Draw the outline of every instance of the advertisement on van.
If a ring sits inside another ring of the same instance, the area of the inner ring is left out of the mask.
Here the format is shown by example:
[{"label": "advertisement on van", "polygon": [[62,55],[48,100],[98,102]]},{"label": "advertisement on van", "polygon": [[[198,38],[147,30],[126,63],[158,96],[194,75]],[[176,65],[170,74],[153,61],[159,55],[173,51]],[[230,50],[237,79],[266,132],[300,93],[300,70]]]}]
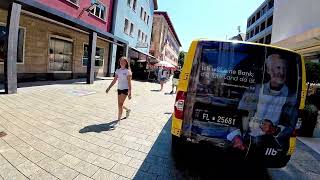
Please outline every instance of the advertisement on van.
[{"label": "advertisement on van", "polygon": [[290,137],[293,134],[298,117],[300,72],[298,64],[300,60],[298,56],[294,53],[277,49],[261,46],[256,46],[241,44],[237,45],[218,43],[203,45],[200,55],[200,60],[196,66],[193,79],[196,89],[192,112],[192,124],[191,133],[199,135],[204,137],[223,140],[226,146],[248,153],[265,156],[289,155]]}]

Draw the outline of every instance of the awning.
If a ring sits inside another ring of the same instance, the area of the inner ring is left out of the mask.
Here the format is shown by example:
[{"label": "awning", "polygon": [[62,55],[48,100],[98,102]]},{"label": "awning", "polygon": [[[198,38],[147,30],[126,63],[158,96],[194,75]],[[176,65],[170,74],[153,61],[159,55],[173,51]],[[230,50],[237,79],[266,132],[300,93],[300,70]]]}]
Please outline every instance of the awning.
[{"label": "awning", "polygon": [[161,61],[157,59],[153,56],[137,49],[132,47],[129,47],[129,51],[130,49],[134,51],[129,52],[129,54],[133,55],[134,58],[138,58],[139,59],[137,60],[142,62],[142,60],[145,60],[152,64],[154,64],[159,62]]}]

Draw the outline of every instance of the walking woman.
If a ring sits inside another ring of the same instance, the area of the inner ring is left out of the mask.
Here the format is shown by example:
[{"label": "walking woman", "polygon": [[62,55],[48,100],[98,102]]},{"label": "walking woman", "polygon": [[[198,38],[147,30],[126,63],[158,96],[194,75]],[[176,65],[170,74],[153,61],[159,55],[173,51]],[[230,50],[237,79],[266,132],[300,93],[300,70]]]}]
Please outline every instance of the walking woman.
[{"label": "walking woman", "polygon": [[112,87],[116,82],[118,79],[118,90],[117,88],[118,96],[118,122],[120,122],[122,116],[123,110],[124,108],[126,111],[126,118],[128,118],[131,110],[124,106],[124,103],[127,96],[128,96],[129,100],[131,99],[131,84],[132,72],[131,72],[127,58],[123,56],[119,60],[119,68],[116,70],[114,79],[106,90],[106,93],[108,93]]}]

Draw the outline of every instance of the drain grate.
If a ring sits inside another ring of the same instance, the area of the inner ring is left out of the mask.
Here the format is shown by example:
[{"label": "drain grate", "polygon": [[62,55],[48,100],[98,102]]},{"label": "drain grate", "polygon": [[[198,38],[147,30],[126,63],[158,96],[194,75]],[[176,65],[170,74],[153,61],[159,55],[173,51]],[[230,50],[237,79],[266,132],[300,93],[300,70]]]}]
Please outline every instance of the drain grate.
[{"label": "drain grate", "polygon": [[8,135],[4,132],[0,132],[0,138],[5,136]]}]

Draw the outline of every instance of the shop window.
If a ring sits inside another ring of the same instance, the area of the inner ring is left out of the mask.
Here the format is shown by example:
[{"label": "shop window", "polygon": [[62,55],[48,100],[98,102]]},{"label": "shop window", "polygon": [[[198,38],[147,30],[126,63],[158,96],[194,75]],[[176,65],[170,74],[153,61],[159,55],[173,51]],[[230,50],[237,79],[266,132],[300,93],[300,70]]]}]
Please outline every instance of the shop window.
[{"label": "shop window", "polygon": [[[104,49],[102,48],[96,47],[95,61],[95,65],[96,67],[100,67],[104,65],[103,64],[104,58],[103,60],[104,54]],[[89,51],[88,50],[89,47],[86,43],[84,46],[84,52],[82,60],[83,60],[83,66],[87,66],[88,60],[89,55],[88,54]]]},{"label": "shop window", "polygon": [[[18,38],[17,55],[17,63],[23,63],[24,59],[24,51],[25,33],[25,29],[23,28],[19,28],[18,34]],[[6,58],[5,55],[6,54],[5,49],[6,48],[5,46],[6,26],[4,25],[0,25],[0,63],[3,63],[5,58]]]},{"label": "shop window", "polygon": [[50,39],[49,54],[49,70],[52,71],[71,71],[72,69],[73,46],[73,41],[66,38],[51,37]]},{"label": "shop window", "polygon": [[268,18],[267,21],[267,27],[271,26],[273,23],[273,16],[272,16]]},{"label": "shop window", "polygon": [[106,6],[101,3],[100,1],[96,0],[91,0],[93,4],[94,3],[98,3],[99,5],[96,6],[89,12],[93,15],[101,19],[105,20],[106,12]]}]

